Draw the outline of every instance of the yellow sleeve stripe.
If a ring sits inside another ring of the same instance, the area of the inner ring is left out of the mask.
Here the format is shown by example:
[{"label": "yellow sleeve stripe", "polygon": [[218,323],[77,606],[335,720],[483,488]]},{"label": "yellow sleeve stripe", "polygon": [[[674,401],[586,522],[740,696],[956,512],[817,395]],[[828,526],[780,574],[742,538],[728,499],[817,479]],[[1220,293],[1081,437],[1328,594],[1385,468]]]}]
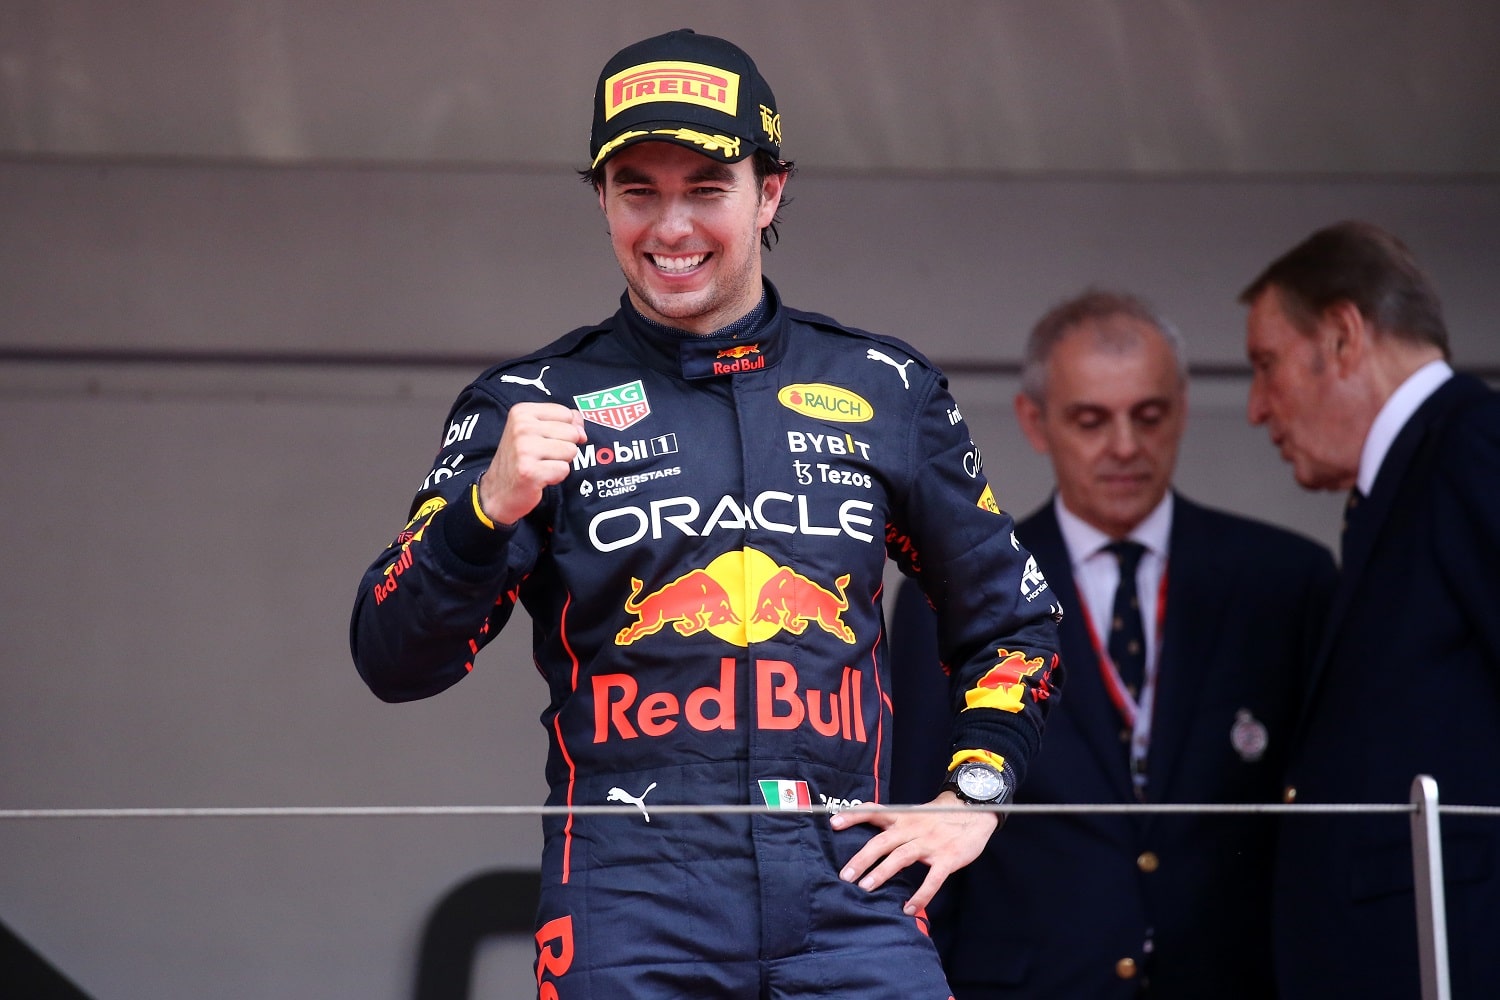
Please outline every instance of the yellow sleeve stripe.
[{"label": "yellow sleeve stripe", "polygon": [[480,501],[479,488],[477,481],[471,489],[471,496],[474,509],[477,516],[484,525],[492,530],[496,528],[495,523],[486,514]]},{"label": "yellow sleeve stripe", "polygon": [[976,761],[989,764],[997,769],[1002,769],[1006,763],[1003,756],[987,751],[974,749],[956,751],[952,757],[948,770],[951,772],[961,764],[972,761]]}]

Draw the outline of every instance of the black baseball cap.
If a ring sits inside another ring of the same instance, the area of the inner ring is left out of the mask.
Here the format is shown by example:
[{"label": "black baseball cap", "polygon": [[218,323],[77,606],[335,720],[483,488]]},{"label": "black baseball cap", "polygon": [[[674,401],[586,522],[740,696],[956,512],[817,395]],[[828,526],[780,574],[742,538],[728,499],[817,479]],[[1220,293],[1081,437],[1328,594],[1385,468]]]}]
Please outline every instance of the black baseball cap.
[{"label": "black baseball cap", "polygon": [[615,54],[603,67],[596,86],[590,143],[591,167],[596,168],[621,148],[642,141],[670,141],[724,162],[738,162],[759,148],[780,159],[781,123],[772,92],[748,54],[726,40],[683,28],[634,43]]}]

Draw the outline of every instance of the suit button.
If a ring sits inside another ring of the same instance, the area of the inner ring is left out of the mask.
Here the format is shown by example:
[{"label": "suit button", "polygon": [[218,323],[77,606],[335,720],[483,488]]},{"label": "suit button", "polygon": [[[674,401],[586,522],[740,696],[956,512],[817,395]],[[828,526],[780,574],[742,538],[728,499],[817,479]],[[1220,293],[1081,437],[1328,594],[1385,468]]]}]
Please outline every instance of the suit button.
[{"label": "suit button", "polygon": [[1147,851],[1140,854],[1137,859],[1137,864],[1140,871],[1148,874],[1156,871],[1159,867],[1159,857],[1153,852]]},{"label": "suit button", "polygon": [[1133,738],[1133,734],[1131,730],[1122,728],[1119,733],[1119,737],[1122,744],[1130,744]]},{"label": "suit button", "polygon": [[1120,979],[1128,980],[1134,978],[1137,970],[1135,960],[1130,957],[1126,957],[1119,960],[1115,966],[1115,972]]},{"label": "suit button", "polygon": [[1295,803],[1297,796],[1297,790],[1295,786],[1289,785],[1285,787],[1283,794],[1283,802],[1288,804]]}]

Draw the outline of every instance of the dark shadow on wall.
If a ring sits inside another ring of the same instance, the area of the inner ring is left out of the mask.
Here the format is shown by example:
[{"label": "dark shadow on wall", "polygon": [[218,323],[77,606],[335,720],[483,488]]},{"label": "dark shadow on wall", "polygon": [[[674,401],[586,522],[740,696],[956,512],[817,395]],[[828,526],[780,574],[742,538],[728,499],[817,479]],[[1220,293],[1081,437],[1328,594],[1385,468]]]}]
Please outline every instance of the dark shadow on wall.
[{"label": "dark shadow on wall", "polygon": [[493,871],[476,875],[457,885],[437,902],[426,921],[418,959],[415,1000],[470,1000],[475,961],[480,945],[488,938],[501,935],[532,935],[539,898],[540,874],[534,871]]},{"label": "dark shadow on wall", "polygon": [[0,996],[22,998],[29,1000],[92,1000],[89,996],[64,976],[0,921]]}]

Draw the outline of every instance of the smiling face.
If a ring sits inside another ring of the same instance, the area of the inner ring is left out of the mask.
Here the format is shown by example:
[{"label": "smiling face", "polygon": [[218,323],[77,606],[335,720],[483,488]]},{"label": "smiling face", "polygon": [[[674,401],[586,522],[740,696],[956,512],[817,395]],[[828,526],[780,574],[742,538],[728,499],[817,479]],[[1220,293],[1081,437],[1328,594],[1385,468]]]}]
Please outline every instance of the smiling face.
[{"label": "smiling face", "polygon": [[[1155,508],[1169,490],[1185,420],[1186,392],[1175,357],[1163,336],[1147,323],[1129,316],[1114,316],[1100,321],[1088,320],[1069,331],[1056,344],[1047,363],[1044,399],[1040,404],[1023,394],[1015,399],[1020,425],[1035,448],[1051,458],[1062,503],[1073,513],[1113,538],[1123,538]],[[1111,335],[1101,338],[1097,323],[1107,323]]]},{"label": "smiling face", "polygon": [[599,194],[615,253],[627,283],[632,303],[644,315],[658,322],[704,335],[731,323],[753,309],[761,297],[760,232],[775,217],[786,176],[770,173],[758,183],[751,159],[726,165],[672,143],[648,141],[626,147],[605,162],[605,180]]},{"label": "smiling face", "polygon": [[1279,290],[1268,286],[1251,304],[1247,320],[1247,354],[1253,371],[1246,414],[1253,425],[1266,425],[1272,443],[1292,467],[1295,480],[1306,489],[1346,490],[1355,483],[1368,419],[1361,424],[1349,381],[1341,376],[1332,346],[1337,333],[1329,317],[1321,318],[1310,335],[1296,328],[1283,305]]}]

